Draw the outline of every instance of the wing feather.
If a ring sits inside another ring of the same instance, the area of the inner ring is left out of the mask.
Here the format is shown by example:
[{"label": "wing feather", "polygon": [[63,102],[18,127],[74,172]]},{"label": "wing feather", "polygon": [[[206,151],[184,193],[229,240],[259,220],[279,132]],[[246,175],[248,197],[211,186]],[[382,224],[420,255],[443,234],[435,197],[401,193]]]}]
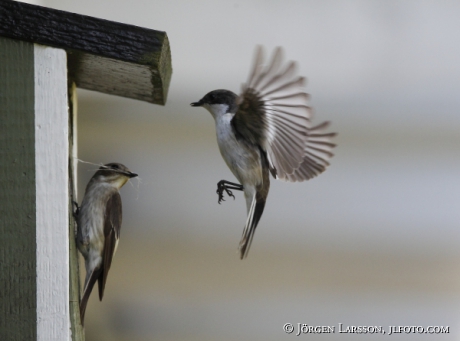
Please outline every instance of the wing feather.
[{"label": "wing feather", "polygon": [[110,269],[113,257],[116,251],[120,235],[122,219],[122,203],[120,195],[117,191],[112,194],[107,203],[104,221],[104,237],[105,235],[103,258],[103,270],[102,274],[99,278],[99,297],[102,301],[105,285],[107,280],[108,272]]},{"label": "wing feather", "polygon": [[283,82],[283,79],[287,79],[292,77],[295,73],[297,69],[297,63],[291,61],[285,69],[285,70],[277,74],[270,79],[267,78],[266,83],[261,86],[259,90],[262,92],[269,91],[270,87],[274,87],[277,86],[278,82]]},{"label": "wing feather", "polygon": [[323,122],[323,123],[310,129],[310,132],[307,141],[303,160],[299,167],[285,179],[292,182],[300,181],[304,181],[314,177],[325,171],[327,166],[329,166],[329,160],[333,155],[332,150],[335,146],[335,144],[329,141],[337,134],[333,133],[325,133],[321,132],[329,126],[329,122]]},{"label": "wing feather", "polygon": [[[251,87],[256,88],[260,87],[261,88],[265,87],[264,83],[260,84],[263,80],[267,79],[270,74],[275,73],[276,73],[280,66],[282,61],[282,50],[278,47],[273,54],[273,57],[266,70],[260,73],[257,77],[254,82],[251,83]],[[263,60],[260,61],[263,62]]]},{"label": "wing feather", "polygon": [[300,76],[296,76],[297,67],[295,62],[289,62],[283,67],[283,52],[281,48],[276,48],[269,63],[265,66],[263,49],[259,46],[256,50],[254,61],[247,81],[238,100],[238,108],[232,121],[233,128],[246,140],[261,147],[266,153],[271,173],[280,179],[290,181],[301,181],[309,179],[324,171],[332,154],[331,150],[335,145],[329,141],[336,135],[322,131],[329,126],[327,122],[315,127],[311,127],[312,110],[308,104],[309,96],[304,90],[305,78]]},{"label": "wing feather", "polygon": [[291,95],[293,91],[298,91],[300,86],[302,88],[305,84],[305,78],[303,77],[298,77],[298,78],[292,81],[285,83],[282,84],[269,90],[264,90],[263,96],[268,96],[275,93],[279,95],[284,96]]},{"label": "wing feather", "polygon": [[250,88],[254,87],[254,84],[259,76],[263,61],[264,58],[263,53],[263,49],[261,46],[257,46],[253,65],[251,71],[249,75],[249,78],[247,82],[247,87]]}]

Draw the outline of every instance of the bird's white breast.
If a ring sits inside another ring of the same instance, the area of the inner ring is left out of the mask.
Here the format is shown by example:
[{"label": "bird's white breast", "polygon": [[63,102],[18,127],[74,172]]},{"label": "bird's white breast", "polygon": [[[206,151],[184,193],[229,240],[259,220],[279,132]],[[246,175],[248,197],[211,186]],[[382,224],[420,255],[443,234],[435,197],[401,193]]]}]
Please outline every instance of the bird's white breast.
[{"label": "bird's white breast", "polygon": [[259,150],[253,148],[249,148],[247,144],[237,139],[232,128],[231,121],[234,115],[229,113],[216,117],[216,133],[218,145],[222,156],[229,168],[241,184],[254,185],[261,181],[262,175],[262,171]]}]

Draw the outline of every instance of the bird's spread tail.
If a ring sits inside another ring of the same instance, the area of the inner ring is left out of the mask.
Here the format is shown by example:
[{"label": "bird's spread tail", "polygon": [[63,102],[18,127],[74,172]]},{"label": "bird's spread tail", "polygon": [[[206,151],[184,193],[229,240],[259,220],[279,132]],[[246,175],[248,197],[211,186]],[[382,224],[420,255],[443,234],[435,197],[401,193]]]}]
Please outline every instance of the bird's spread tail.
[{"label": "bird's spread tail", "polygon": [[246,258],[249,251],[256,228],[261,217],[265,206],[266,200],[260,193],[255,193],[253,197],[246,222],[241,240],[239,245],[240,257],[242,259]]},{"label": "bird's spread tail", "polygon": [[80,304],[80,312],[81,324],[84,325],[84,320],[86,308],[88,300],[93,288],[101,273],[101,268],[93,270],[93,271],[89,277],[85,282],[85,286],[83,295]]}]

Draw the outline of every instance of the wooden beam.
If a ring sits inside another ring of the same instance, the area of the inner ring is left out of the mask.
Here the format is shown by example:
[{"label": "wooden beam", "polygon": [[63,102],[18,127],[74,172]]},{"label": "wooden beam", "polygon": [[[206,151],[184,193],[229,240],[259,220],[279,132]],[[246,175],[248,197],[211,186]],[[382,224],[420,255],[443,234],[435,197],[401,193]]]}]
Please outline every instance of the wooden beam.
[{"label": "wooden beam", "polygon": [[0,340],[70,340],[69,295],[69,218],[68,214],[69,200],[69,147],[68,143],[69,127],[66,55],[64,50],[0,37],[0,109],[1,113],[0,128],[0,214],[0,249],[0,287]]},{"label": "wooden beam", "polygon": [[69,218],[68,214],[69,198],[69,173],[68,169],[69,155],[68,139],[69,131],[69,125],[67,85],[67,64],[65,50],[34,44],[35,114],[35,160],[36,216],[37,230],[36,234],[37,270],[37,335],[40,340],[70,340],[69,297]]},{"label": "wooden beam", "polygon": [[170,47],[168,38],[165,32],[153,30],[77,14],[9,0],[1,0],[0,5],[0,36],[62,48],[68,52],[68,60],[69,76],[71,80],[75,81],[78,87],[149,102],[164,105],[166,101],[172,72]]}]

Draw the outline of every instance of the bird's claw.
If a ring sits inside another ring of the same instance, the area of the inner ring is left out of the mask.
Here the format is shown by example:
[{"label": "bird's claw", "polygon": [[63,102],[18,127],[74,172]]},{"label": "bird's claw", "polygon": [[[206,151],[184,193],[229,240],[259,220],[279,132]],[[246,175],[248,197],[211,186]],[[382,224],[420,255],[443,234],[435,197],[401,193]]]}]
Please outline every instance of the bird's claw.
[{"label": "bird's claw", "polygon": [[216,191],[216,192],[218,195],[218,204],[221,204],[221,201],[225,201],[225,199],[223,197],[223,193],[221,192],[224,192],[220,190],[220,189],[219,187]]},{"label": "bird's claw", "polygon": [[221,204],[222,201],[225,201],[223,194],[224,190],[226,192],[228,196],[233,197],[234,201],[235,199],[235,197],[230,189],[226,188],[225,184],[221,183],[218,183],[218,188],[216,191],[216,192],[218,195],[218,204]]},{"label": "bird's claw", "polygon": [[235,200],[235,196],[233,195],[232,191],[226,188],[225,189],[225,190],[228,196],[233,197],[234,201]]},{"label": "bird's claw", "polygon": [[77,202],[76,201],[72,201],[73,205],[75,206],[75,210],[73,211],[73,215],[76,220],[77,220],[80,210],[80,207],[79,207]]}]

